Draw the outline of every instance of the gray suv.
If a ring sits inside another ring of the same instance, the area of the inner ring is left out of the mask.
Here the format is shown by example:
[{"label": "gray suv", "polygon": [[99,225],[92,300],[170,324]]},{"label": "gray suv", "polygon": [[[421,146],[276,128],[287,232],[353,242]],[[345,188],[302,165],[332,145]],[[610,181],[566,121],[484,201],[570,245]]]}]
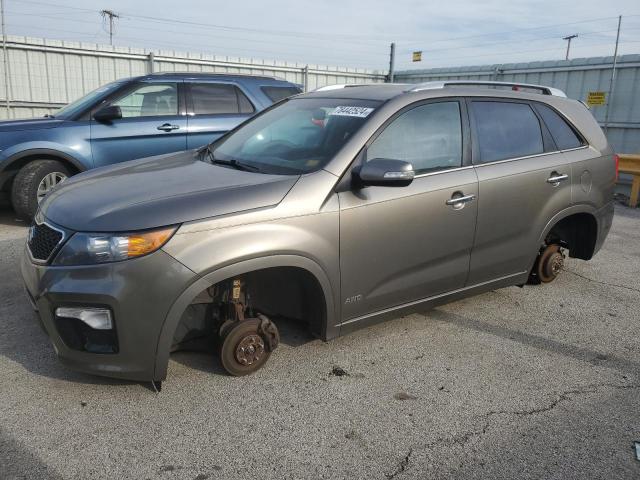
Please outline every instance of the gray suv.
[{"label": "gray suv", "polygon": [[599,250],[612,224],[616,159],[601,130],[586,106],[549,87],[486,82],[444,82],[412,85],[347,86],[295,96],[272,106],[204,148],[101,168],[73,177],[45,197],[30,230],[21,269],[26,289],[61,360],[71,367],[91,373],[158,383],[165,378],[170,352],[198,344],[218,349],[223,367],[232,375],[246,375],[261,367],[280,341],[276,324],[281,318],[303,322],[312,333],[325,341],[390,317],[502,287],[552,281],[561,270],[565,254],[588,261]]}]

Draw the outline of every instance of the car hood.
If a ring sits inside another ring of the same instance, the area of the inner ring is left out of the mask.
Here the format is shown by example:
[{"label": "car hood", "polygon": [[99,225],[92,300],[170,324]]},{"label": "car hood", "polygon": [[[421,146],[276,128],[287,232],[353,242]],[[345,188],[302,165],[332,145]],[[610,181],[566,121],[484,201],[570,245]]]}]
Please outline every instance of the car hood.
[{"label": "car hood", "polygon": [[32,119],[0,121],[0,132],[20,131],[25,130],[45,129],[57,127],[64,122],[64,120],[52,118],[36,118]]},{"label": "car hood", "polygon": [[300,176],[271,175],[242,171],[210,164],[199,160],[193,151],[127,162],[117,165],[96,169],[71,178],[47,195],[40,206],[41,214],[54,223],[71,230],[90,232],[119,232],[140,230],[169,225],[253,209],[274,206],[280,202]]}]

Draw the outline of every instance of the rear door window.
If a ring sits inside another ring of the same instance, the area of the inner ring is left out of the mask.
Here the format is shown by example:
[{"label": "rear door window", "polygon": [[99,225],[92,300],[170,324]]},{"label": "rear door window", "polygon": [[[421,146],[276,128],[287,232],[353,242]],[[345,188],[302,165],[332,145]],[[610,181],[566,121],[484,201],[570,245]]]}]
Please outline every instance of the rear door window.
[{"label": "rear door window", "polygon": [[577,148],[583,145],[583,141],[578,136],[573,129],[561,116],[548,106],[543,104],[536,104],[535,107],[542,118],[556,144],[557,148],[562,150],[574,148]]},{"label": "rear door window", "polygon": [[545,152],[540,122],[532,109],[528,104],[524,103],[489,101],[472,101],[472,112],[475,122],[479,154],[480,159],[475,159],[477,163],[484,163],[538,154]]},{"label": "rear door window", "polygon": [[249,114],[255,111],[254,107],[246,96],[237,86],[229,84],[203,83],[192,83],[190,86],[194,115],[229,114]]},{"label": "rear door window", "polygon": [[260,88],[264,94],[274,103],[275,103],[283,99],[296,94],[301,93],[301,91],[298,87],[290,86],[284,87],[268,86],[264,86]]},{"label": "rear door window", "polygon": [[414,171],[418,174],[445,169],[460,167],[462,163],[462,132],[460,106],[457,101],[424,104],[411,109],[402,114],[392,121],[367,149],[367,160],[382,158],[401,160],[409,162],[413,165]]}]

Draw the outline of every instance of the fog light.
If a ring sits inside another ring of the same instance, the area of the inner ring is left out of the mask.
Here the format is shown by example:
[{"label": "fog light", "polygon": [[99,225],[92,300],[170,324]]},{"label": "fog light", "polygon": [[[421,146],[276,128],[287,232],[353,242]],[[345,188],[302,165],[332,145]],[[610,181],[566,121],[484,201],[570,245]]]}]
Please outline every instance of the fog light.
[{"label": "fog light", "polygon": [[109,309],[97,308],[62,307],[60,307],[55,310],[56,317],[78,319],[90,327],[97,330],[109,330],[113,328],[113,325],[111,313]]}]

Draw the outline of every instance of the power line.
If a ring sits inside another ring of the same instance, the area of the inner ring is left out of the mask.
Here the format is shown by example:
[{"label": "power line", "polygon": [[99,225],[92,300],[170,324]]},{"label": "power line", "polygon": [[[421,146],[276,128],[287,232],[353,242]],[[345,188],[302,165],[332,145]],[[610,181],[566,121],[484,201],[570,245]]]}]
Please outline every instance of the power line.
[{"label": "power line", "polygon": [[[365,39],[382,42],[388,45],[387,37],[401,38],[403,34],[387,34],[383,36],[373,35],[361,35],[319,32],[298,32],[294,31],[262,29],[224,25],[170,18],[158,17],[133,13],[121,12],[122,18],[134,18],[153,22],[181,24],[199,27],[267,34],[278,36],[289,36],[316,39],[320,38],[337,39]],[[515,33],[581,24],[618,18],[614,17],[598,17],[579,21],[554,24],[543,26],[531,27],[515,30],[494,32],[434,40],[431,44],[457,40]],[[60,7],[83,11],[92,12],[90,9],[49,2],[45,3],[35,0],[21,0],[21,3],[25,3]],[[640,17],[640,14],[625,15],[625,18]],[[411,40],[404,40],[407,44]]]},{"label": "power line", "polygon": [[[545,26],[532,27],[515,30],[493,32],[482,34],[478,34],[467,36],[455,37],[435,40],[430,42],[431,44],[436,43],[446,42],[459,40],[463,40],[487,36],[504,35],[529,31],[568,26],[587,23],[591,23],[599,21],[616,19],[619,17],[615,16],[616,17],[602,17],[567,23],[554,24]],[[632,15],[625,15],[624,18],[640,17],[640,14],[634,14]]]},{"label": "power line", "polygon": [[[450,56],[438,58],[434,60],[443,60],[441,59],[454,60],[468,58],[484,57],[491,56],[499,56],[518,55],[526,53],[531,53],[545,51],[565,51],[564,47],[560,46],[559,47],[555,47],[514,51],[510,51],[496,52],[488,54],[480,54],[461,56],[450,57]],[[610,45],[609,42],[602,42],[598,43],[592,43],[580,45],[578,48],[582,48],[607,45]],[[632,41],[621,41],[620,45],[640,43],[640,40],[634,40]],[[432,68],[439,68],[435,64]],[[506,63],[505,61],[500,63]]]},{"label": "power line", "polygon": [[[512,39],[497,42],[460,46],[456,46],[434,49],[428,49],[426,48],[421,51],[425,52],[429,52],[429,53],[446,51],[468,49],[472,49],[485,47],[499,45],[546,40],[557,40],[559,35],[552,35],[554,36],[540,37],[516,40]],[[602,33],[614,32],[617,30],[614,29],[610,30],[604,30],[593,32],[584,32],[578,34],[582,37],[586,37]],[[402,53],[411,53],[414,49],[405,48]],[[624,30],[632,30],[640,28],[639,26],[634,28],[627,28]]]},{"label": "power line", "polygon": [[[362,39],[368,39],[369,41],[376,36],[368,35],[360,35],[318,32],[301,32],[281,30],[273,30],[223,25],[170,18],[156,17],[152,16],[121,12],[120,15],[123,18],[133,18],[142,19],[155,22],[181,24],[193,26],[219,29],[241,31],[255,33],[266,33],[271,35],[301,37],[314,39],[323,38]],[[34,0],[19,0],[22,3],[51,6],[62,8],[67,8],[80,11],[94,12],[90,9],[49,2],[41,2]],[[380,42],[387,41],[378,36]]]},{"label": "power line", "polygon": [[[311,41],[320,44],[323,50],[327,50],[327,43],[339,42],[343,44],[346,38],[352,44],[364,43],[368,45],[379,42],[380,36],[370,35],[337,34],[302,32],[230,26],[189,20],[173,19],[134,13],[119,12],[118,17],[128,22],[173,25],[189,25],[188,31],[167,30],[166,28],[134,25],[126,28],[177,33],[182,36],[192,36],[200,38],[219,38],[223,35],[223,42],[232,39],[244,42],[288,46],[287,51],[298,48],[305,48],[305,56],[310,53],[308,47],[297,43]],[[612,19],[618,17],[600,17],[591,19],[499,32],[494,32],[433,40],[431,44],[457,41],[476,38],[516,34],[530,35],[535,32],[572,25],[585,24]],[[444,52],[452,50],[474,49],[504,44],[516,44],[526,42],[539,42],[548,38],[557,40],[557,34],[552,37],[541,37],[537,34],[533,38],[521,39],[512,39],[475,45],[452,46],[435,49],[421,49],[429,52]],[[382,64],[385,53],[381,47],[379,53],[374,52],[377,46],[358,50],[350,45],[346,51],[357,53],[354,57],[368,57],[373,62]],[[53,6],[83,14],[96,14],[92,9],[35,0],[20,0],[20,3]],[[240,51],[282,56],[283,51],[248,48],[240,48],[236,46],[206,45],[208,49],[213,48],[226,51]],[[202,50],[202,43],[167,43],[158,40],[119,36],[119,38],[161,45],[180,46]],[[462,56],[446,58],[464,58],[497,55],[507,55],[512,52],[497,52],[491,54]],[[273,40],[277,37],[298,37],[296,43]],[[586,31],[579,34],[582,36],[595,35],[599,33],[608,33],[610,29],[594,32]],[[556,50],[556,48],[543,48],[534,50],[524,50],[527,52]],[[217,36],[210,33],[211,29],[226,33]],[[110,43],[112,43],[113,29],[110,23]],[[231,35],[241,32],[246,35],[240,37]],[[205,29],[208,31],[197,34],[196,30]],[[635,15],[625,15],[625,18],[640,17]],[[66,19],[72,21],[85,23],[80,20]],[[335,57],[328,62],[337,62]],[[256,39],[254,35],[261,35]],[[347,61],[353,65],[352,60]]]},{"label": "power line", "polygon": [[[281,42],[264,39],[264,40],[226,36],[222,37],[217,34],[212,35],[204,33],[176,31],[159,28],[137,26],[129,26],[121,24],[120,29],[125,28],[129,28],[137,30],[144,30],[178,34],[182,36],[192,36],[200,38],[214,38],[223,40],[227,40],[231,38],[252,43],[283,45],[293,48],[304,48],[308,50],[309,46],[303,45],[293,45],[289,42]],[[376,53],[371,50],[365,50],[350,48],[349,52],[363,52],[358,54],[360,56],[367,56],[379,58],[386,57],[386,53],[379,51]],[[20,12],[6,12],[16,16],[27,16],[32,18],[33,15]],[[68,19],[65,21],[87,25],[86,21],[75,19]],[[47,14],[39,14],[38,17],[43,18],[48,18],[57,19],[57,17],[52,17]],[[201,50],[202,43],[192,44]],[[70,30],[67,30],[71,33],[84,33]],[[19,26],[33,27],[33,25],[21,25]],[[154,42],[153,38],[145,41],[150,42]],[[274,51],[269,51],[269,53],[281,53]],[[52,28],[47,26],[42,28],[50,29]],[[224,47],[234,49],[235,47]],[[117,38],[124,38],[120,36]]]},{"label": "power line", "polygon": [[[350,66],[366,68],[368,69],[372,68],[370,64],[354,63],[353,60],[345,57],[330,58],[326,57],[314,57],[327,64],[344,63]],[[202,44],[191,44],[171,42],[154,41],[153,43],[160,46],[181,47],[202,51]],[[96,34],[65,29],[59,29],[52,27],[44,27],[48,30],[66,33],[70,33],[84,37],[95,41]],[[264,53],[281,55],[281,52],[265,50],[247,49],[237,49],[235,50],[244,51],[250,53]],[[118,35],[118,38],[122,40],[129,40],[139,42],[148,42],[148,40],[137,37]],[[32,25],[19,24],[13,23],[12,26],[25,27],[29,27]],[[320,63],[318,62],[307,62],[307,60],[301,60],[301,63]],[[384,61],[380,63],[379,69],[382,69]],[[233,57],[234,55],[223,54],[226,57]],[[216,47],[222,51],[224,47]],[[216,52],[210,51],[213,55]]]},{"label": "power line", "polygon": [[[246,42],[263,44],[267,43],[277,45],[284,45],[292,48],[307,48],[303,45],[297,45],[290,42],[279,41],[262,38],[252,38],[232,36],[225,34],[216,34],[174,30],[168,30],[165,28],[156,28],[145,26],[120,24],[120,28],[129,28],[137,30],[144,30],[161,32],[166,33],[176,33],[182,36],[186,35],[193,36],[224,39],[242,40]],[[378,47],[371,47],[367,49],[349,47],[349,51],[367,52],[363,54],[379,57],[385,56],[387,54],[378,49],[377,54],[373,51]],[[35,14],[11,11],[7,11],[12,15],[33,17]],[[60,19],[48,12],[45,14],[36,14],[41,18],[49,18],[57,20]],[[87,22],[79,19],[64,19],[68,22],[87,24]],[[339,39],[323,40],[323,48],[327,41],[344,44],[344,41]],[[301,39],[296,42],[312,41],[317,47],[318,39]],[[370,45],[370,42],[351,42],[359,44]],[[121,15],[120,20],[130,21],[130,19]],[[143,19],[136,21],[146,23]]]},{"label": "power line", "polygon": [[[515,40],[512,39],[498,42],[493,42],[477,45],[457,46],[434,49],[423,49],[423,51],[434,52],[465,49],[506,44],[513,44],[514,42],[535,41],[546,39],[558,39],[557,35],[546,37],[539,37],[531,39]],[[190,32],[185,32],[149,27],[136,26],[131,28],[138,30],[143,30],[169,32],[174,32],[182,35],[217,38],[215,35]],[[232,38],[252,43],[257,42],[262,44],[267,43],[278,45],[285,45],[291,48],[296,48],[299,46],[286,42],[281,42],[265,39],[257,39],[242,37],[234,37]],[[357,56],[368,56],[382,62],[382,57],[387,55],[382,51],[375,53],[370,50],[365,50],[350,48],[349,52],[362,52]],[[281,54],[281,52],[272,50],[238,49],[238,47],[223,47],[227,49],[244,51],[259,52],[271,54]],[[580,35],[585,36],[615,31],[615,30],[604,30],[593,32],[581,32]],[[203,48],[201,44],[194,45],[183,43],[181,45],[193,46],[199,49]],[[78,23],[87,23],[80,20],[68,19],[70,21]],[[33,16],[30,14],[25,14],[17,12],[10,12],[15,15],[26,15]],[[412,51],[408,49],[403,49],[404,53]],[[225,41],[231,37],[225,36]],[[40,14],[41,17],[47,17],[46,15]],[[224,48],[216,45],[215,48]],[[335,42],[343,42],[336,39]],[[84,12],[86,9],[79,9]],[[125,16],[125,20],[129,20]],[[146,41],[144,39],[139,40]]]}]

